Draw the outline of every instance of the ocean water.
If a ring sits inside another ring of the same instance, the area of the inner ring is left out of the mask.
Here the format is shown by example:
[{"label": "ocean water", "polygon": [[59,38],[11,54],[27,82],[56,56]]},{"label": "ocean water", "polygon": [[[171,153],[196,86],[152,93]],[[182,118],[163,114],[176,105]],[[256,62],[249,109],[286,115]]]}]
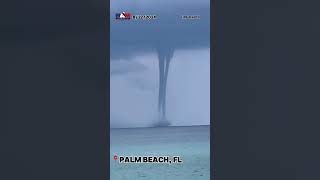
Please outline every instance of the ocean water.
[{"label": "ocean water", "polygon": [[[190,126],[188,127],[169,127],[145,128],[111,129],[110,171],[111,175],[111,180],[183,180],[210,180],[210,126]],[[183,161],[183,164],[152,164],[148,163],[138,164],[124,164],[114,160],[113,155],[122,156],[159,156],[163,155],[172,156],[180,156]]]}]

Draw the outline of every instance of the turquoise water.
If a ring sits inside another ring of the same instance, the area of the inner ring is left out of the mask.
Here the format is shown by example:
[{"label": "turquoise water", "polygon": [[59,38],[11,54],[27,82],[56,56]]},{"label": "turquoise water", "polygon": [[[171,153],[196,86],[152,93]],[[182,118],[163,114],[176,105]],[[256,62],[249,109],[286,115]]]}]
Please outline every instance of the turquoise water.
[{"label": "turquoise water", "polygon": [[[111,180],[181,180],[210,180],[210,126],[191,126],[189,127],[170,127],[146,128],[111,129],[111,155],[110,166]],[[172,156],[180,156],[183,161],[183,164],[121,164],[113,159],[113,155],[124,156],[159,156],[163,155]]]}]

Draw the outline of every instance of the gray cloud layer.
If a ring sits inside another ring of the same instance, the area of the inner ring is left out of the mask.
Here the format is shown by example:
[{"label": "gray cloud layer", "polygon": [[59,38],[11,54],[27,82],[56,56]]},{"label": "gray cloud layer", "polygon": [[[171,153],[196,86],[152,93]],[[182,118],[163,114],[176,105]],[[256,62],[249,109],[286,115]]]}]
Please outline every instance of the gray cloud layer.
[{"label": "gray cloud layer", "polygon": [[[130,1],[123,2],[113,1],[111,4],[112,9],[111,10],[110,20],[111,26],[111,59],[127,58],[133,55],[138,55],[150,51],[154,51],[156,48],[170,46],[175,49],[182,49],[207,48],[210,44],[210,21],[209,0],[192,1],[181,1],[173,3],[167,0],[168,1],[163,1],[148,3],[144,1],[139,3],[135,3]],[[139,20],[119,21],[115,20],[115,13],[119,13],[123,11],[127,11],[133,14],[153,14],[157,16],[157,20]],[[200,20],[182,20],[180,15],[200,15]]]},{"label": "gray cloud layer", "polygon": [[[110,21],[111,25],[110,33],[111,57],[111,120],[111,127],[137,127],[150,126],[157,121],[159,113],[157,110],[159,86],[159,78],[158,55],[167,56],[166,52],[174,51],[169,73],[166,99],[167,111],[166,119],[170,121],[171,125],[177,126],[184,125],[198,125],[209,124],[209,99],[210,95],[209,90],[209,70],[210,57],[209,53],[210,45],[210,21],[209,0],[205,0],[193,1],[189,0],[185,1],[179,0],[172,2],[168,0],[160,1],[154,1],[141,0],[137,1],[111,1]],[[120,13],[124,11],[132,13],[134,15],[157,15],[156,20],[128,20],[120,21],[115,19],[115,13]],[[181,15],[200,15],[200,20],[182,20]]]}]

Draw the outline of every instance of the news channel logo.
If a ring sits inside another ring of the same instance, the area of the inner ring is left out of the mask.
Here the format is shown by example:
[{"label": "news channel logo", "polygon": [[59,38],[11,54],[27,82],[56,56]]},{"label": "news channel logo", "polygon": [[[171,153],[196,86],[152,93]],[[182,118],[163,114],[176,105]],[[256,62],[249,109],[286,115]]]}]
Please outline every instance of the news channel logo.
[{"label": "news channel logo", "polygon": [[123,12],[121,13],[116,13],[115,16],[116,20],[127,20],[131,19],[131,15],[132,16],[130,12]]},{"label": "news channel logo", "polygon": [[124,12],[120,13],[116,13],[115,15],[115,19],[118,20],[132,20],[130,19],[137,20],[151,20],[156,19],[156,15],[133,15],[132,13],[128,12]]}]

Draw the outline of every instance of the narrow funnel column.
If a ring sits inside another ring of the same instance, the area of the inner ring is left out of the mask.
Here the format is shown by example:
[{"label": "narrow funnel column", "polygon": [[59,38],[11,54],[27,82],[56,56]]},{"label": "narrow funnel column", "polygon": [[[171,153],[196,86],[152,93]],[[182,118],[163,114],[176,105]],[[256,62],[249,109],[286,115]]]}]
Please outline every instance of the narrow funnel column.
[{"label": "narrow funnel column", "polygon": [[166,116],[166,100],[167,82],[169,69],[171,60],[173,56],[173,49],[168,49],[170,50],[166,53],[165,60],[165,70],[164,75],[163,92],[162,108],[163,114],[163,120],[166,121],[167,121]]},{"label": "narrow funnel column", "polygon": [[169,70],[170,62],[173,56],[173,49],[167,48],[159,48],[158,51],[159,71],[159,86],[158,105],[158,125],[161,126],[167,126],[170,124],[169,123],[166,118],[166,91],[168,75]]},{"label": "narrow funnel column", "polygon": [[165,58],[164,54],[159,52],[158,54],[159,68],[159,86],[158,103],[158,117],[160,122],[162,118],[163,120],[163,112],[162,114],[163,110],[163,104],[162,106],[163,102],[163,88],[164,72],[165,61],[164,57]]}]

